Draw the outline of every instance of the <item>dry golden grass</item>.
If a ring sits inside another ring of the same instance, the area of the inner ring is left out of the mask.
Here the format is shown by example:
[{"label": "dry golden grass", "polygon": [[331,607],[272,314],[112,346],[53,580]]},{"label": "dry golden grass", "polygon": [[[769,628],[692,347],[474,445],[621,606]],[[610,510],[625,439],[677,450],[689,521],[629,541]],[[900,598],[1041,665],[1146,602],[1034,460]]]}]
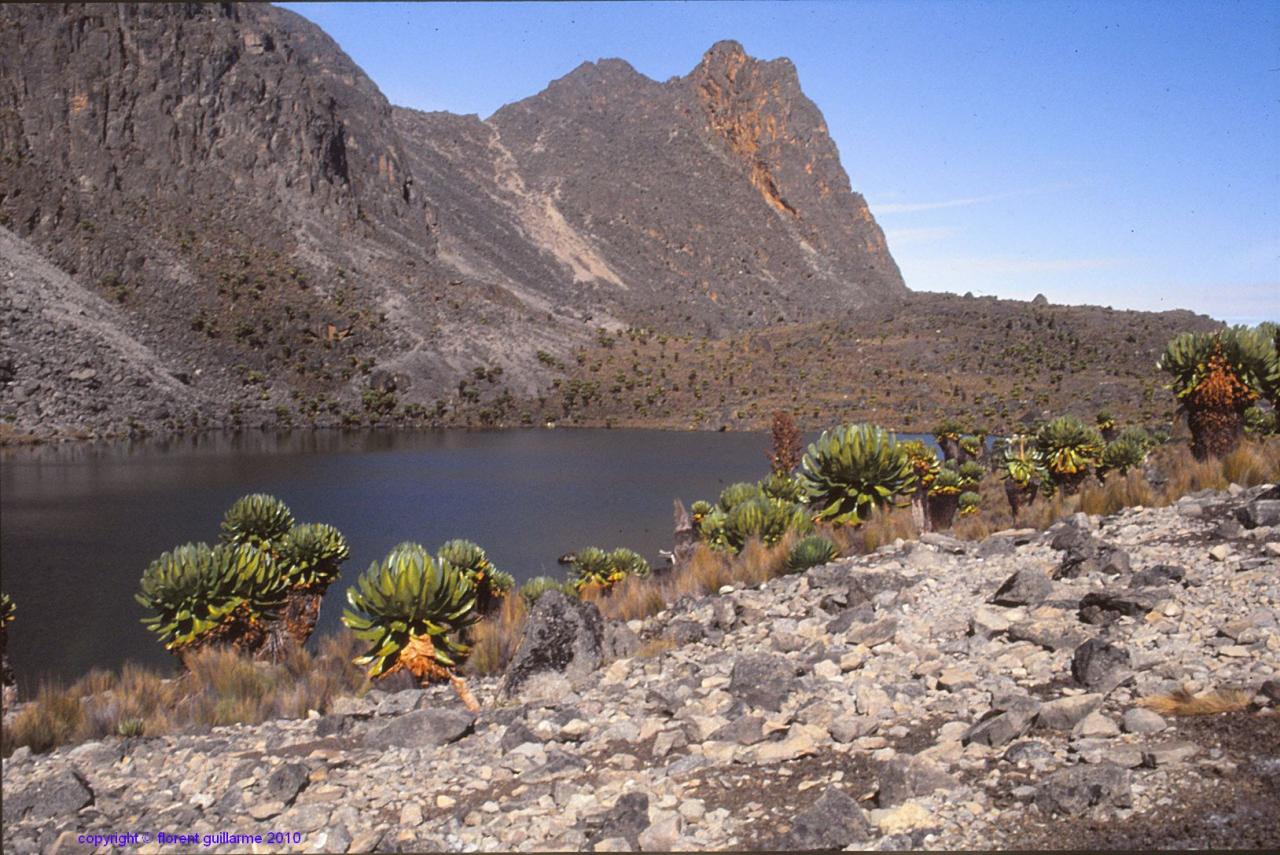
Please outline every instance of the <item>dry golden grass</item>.
[{"label": "dry golden grass", "polygon": [[1243,690],[1227,689],[1210,691],[1196,694],[1181,690],[1168,694],[1145,697],[1138,700],[1138,705],[1163,715],[1180,716],[1208,715],[1240,711],[1248,708],[1251,703],[1251,694]]},{"label": "dry golden grass", "polygon": [[1088,484],[1081,491],[1078,498],[1078,510],[1089,514],[1108,515],[1127,507],[1152,506],[1156,499],[1156,495],[1139,469],[1131,469],[1124,476],[1114,472],[1101,484]]},{"label": "dry golden grass", "polygon": [[471,651],[466,664],[467,674],[486,675],[500,673],[511,659],[519,643],[528,611],[525,598],[517,593],[506,596],[498,612],[480,621],[471,628]]},{"label": "dry golden grass", "polygon": [[369,685],[366,674],[351,663],[361,649],[358,641],[346,631],[321,639],[318,652],[295,651],[281,664],[256,663],[226,651],[208,650],[190,658],[190,671],[170,679],[151,669],[127,663],[118,673],[95,669],[66,688],[56,684],[41,685],[34,702],[24,706],[3,734],[3,752],[6,756],[22,744],[39,753],[64,744],[119,735],[157,735],[242,722],[255,723],[271,719],[304,717],[309,710],[325,711],[336,697],[366,692]]},{"label": "dry golden grass", "polygon": [[860,545],[861,549],[852,550],[870,553],[882,546],[893,543],[896,539],[909,540],[919,537],[919,533],[911,516],[910,510],[906,508],[880,508],[873,511],[872,516],[856,529],[854,542],[855,546]]},{"label": "dry golden grass", "polygon": [[635,658],[644,659],[657,657],[675,648],[677,643],[672,639],[668,638],[656,638],[642,644],[635,654]]}]

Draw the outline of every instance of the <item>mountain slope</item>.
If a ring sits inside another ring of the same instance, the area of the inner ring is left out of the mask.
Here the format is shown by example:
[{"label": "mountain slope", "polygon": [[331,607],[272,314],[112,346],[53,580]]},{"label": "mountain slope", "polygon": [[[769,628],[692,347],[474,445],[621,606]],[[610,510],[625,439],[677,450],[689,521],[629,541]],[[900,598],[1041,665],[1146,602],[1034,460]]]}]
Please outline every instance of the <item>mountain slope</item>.
[{"label": "mountain slope", "polygon": [[[906,288],[864,200],[852,191],[818,109],[802,94],[794,68],[785,58],[766,63],[748,57],[736,42],[716,44],[689,75],[663,83],[652,82],[619,59],[584,64],[534,97],[503,107],[488,120],[396,109],[395,120],[411,143],[407,148],[414,174],[433,176],[428,185],[439,210],[442,251],[459,267],[536,286],[555,305],[592,303],[627,321],[675,331],[717,333],[807,319],[901,297]],[[534,253],[512,253],[513,242]]]}]

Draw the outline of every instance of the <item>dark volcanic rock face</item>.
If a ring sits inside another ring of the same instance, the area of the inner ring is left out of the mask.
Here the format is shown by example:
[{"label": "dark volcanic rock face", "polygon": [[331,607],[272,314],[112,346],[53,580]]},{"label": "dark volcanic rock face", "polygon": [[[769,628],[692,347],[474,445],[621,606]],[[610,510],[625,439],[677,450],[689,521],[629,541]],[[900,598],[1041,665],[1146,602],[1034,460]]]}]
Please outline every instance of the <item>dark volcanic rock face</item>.
[{"label": "dark volcanic rock face", "polygon": [[444,252],[460,266],[534,288],[559,308],[588,301],[624,320],[653,325],[655,309],[667,329],[711,333],[821,317],[905,293],[902,279],[864,200],[852,191],[818,109],[803,94],[790,60],[763,62],[747,57],[735,42],[714,45],[690,75],[664,83],[653,82],[619,59],[584,64],[534,97],[504,107],[487,120],[397,109],[396,122],[406,135],[414,174],[431,175],[430,191],[439,211]]}]

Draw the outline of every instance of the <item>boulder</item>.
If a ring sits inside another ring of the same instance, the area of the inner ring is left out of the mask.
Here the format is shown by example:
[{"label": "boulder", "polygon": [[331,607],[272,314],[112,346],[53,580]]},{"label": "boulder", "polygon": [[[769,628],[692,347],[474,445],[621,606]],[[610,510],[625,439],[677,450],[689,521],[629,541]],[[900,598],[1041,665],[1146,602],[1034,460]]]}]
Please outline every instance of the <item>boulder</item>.
[{"label": "boulder", "polygon": [[780,848],[787,850],[841,850],[852,844],[867,840],[870,832],[870,826],[865,815],[854,799],[840,789],[829,786],[811,806],[794,817],[790,829],[782,839]]},{"label": "boulder", "polygon": [[962,737],[963,744],[976,743],[993,747],[1002,746],[1023,735],[1028,731],[1040,708],[1040,703],[1028,697],[1022,697],[1003,702],[967,730]]},{"label": "boulder", "polygon": [[71,815],[94,803],[94,792],[83,775],[73,769],[63,769],[28,789],[12,790],[6,789],[1,810],[3,819],[6,825],[28,817],[44,819]]},{"label": "boulder", "polygon": [[1186,576],[1186,569],[1180,566],[1169,564],[1158,564],[1134,573],[1130,581],[1131,587],[1136,588],[1155,587],[1183,581]]},{"label": "boulder", "polygon": [[605,625],[602,646],[603,659],[611,661],[630,657],[634,655],[641,645],[641,641],[638,635],[623,621],[611,621]]},{"label": "boulder", "polygon": [[646,794],[638,792],[628,792],[619,797],[613,808],[586,820],[585,825],[596,830],[588,836],[588,848],[593,847],[595,843],[614,838],[625,839],[633,849],[639,849],[638,836],[649,827],[649,798]]},{"label": "boulder", "polygon": [[908,756],[895,758],[882,766],[879,775],[878,807],[885,808],[895,805],[914,797],[931,795],[936,789],[949,790],[960,786],[956,779],[931,762],[915,757]]},{"label": "boulder", "polygon": [[1053,774],[1037,788],[1036,803],[1044,812],[1052,814],[1079,815],[1096,805],[1127,807],[1132,806],[1131,776],[1127,770],[1113,764],[1079,765],[1061,770]]},{"label": "boulder", "polygon": [[1069,731],[1079,722],[1100,707],[1103,701],[1103,695],[1095,693],[1064,697],[1042,704],[1036,720],[1036,725],[1052,730]]},{"label": "boulder", "polygon": [[1037,605],[1047,599],[1052,589],[1052,581],[1043,570],[1033,567],[1026,567],[1014,573],[1000,586],[992,597],[991,602],[997,605],[1006,606]]},{"label": "boulder", "polygon": [[439,746],[456,741],[471,732],[474,728],[475,716],[465,710],[445,708],[416,710],[391,719],[384,724],[368,727],[362,741],[366,747],[383,749],[394,747],[418,748]]},{"label": "boulder", "polygon": [[1154,711],[1139,707],[1135,707],[1126,711],[1123,717],[1122,726],[1125,732],[1136,734],[1150,734],[1160,732],[1168,726],[1164,718]]},{"label": "boulder", "polygon": [[1166,588],[1120,589],[1113,589],[1089,592],[1079,601],[1079,614],[1081,621],[1095,625],[1103,625],[1110,624],[1120,616],[1141,617],[1153,610],[1159,602],[1170,597],[1170,593]]},{"label": "boulder", "polygon": [[1263,526],[1280,526],[1280,499],[1272,498],[1258,498],[1249,502],[1237,510],[1237,519],[1246,528],[1251,529]]},{"label": "boulder", "polygon": [[772,654],[750,654],[737,657],[733,664],[728,692],[734,697],[758,708],[778,711],[784,702],[796,688],[798,683],[795,666],[783,656]]},{"label": "boulder", "polygon": [[1130,657],[1126,649],[1111,644],[1102,639],[1095,638],[1082,643],[1074,653],[1071,666],[1072,675],[1076,682],[1087,688],[1105,693],[1126,681],[1133,675],[1130,669]]},{"label": "boulder", "polygon": [[281,802],[287,806],[293,803],[298,795],[307,785],[309,781],[309,771],[306,766],[300,763],[285,763],[276,769],[268,778],[266,790],[269,799]]},{"label": "boulder", "polygon": [[562,673],[572,683],[580,683],[601,665],[604,657],[603,642],[604,638],[603,621],[595,604],[569,598],[559,591],[548,591],[541,596],[526,621],[520,643],[505,673],[502,691],[509,696],[515,694],[530,677],[541,672]]}]

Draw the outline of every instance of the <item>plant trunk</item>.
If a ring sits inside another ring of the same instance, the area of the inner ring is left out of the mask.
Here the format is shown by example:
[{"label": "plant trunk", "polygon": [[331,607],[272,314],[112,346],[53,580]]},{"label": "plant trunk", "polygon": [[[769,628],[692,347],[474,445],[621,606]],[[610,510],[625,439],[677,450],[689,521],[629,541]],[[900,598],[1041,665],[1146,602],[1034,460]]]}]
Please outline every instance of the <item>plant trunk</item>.
[{"label": "plant trunk", "polygon": [[959,493],[942,493],[929,496],[927,502],[927,515],[936,530],[946,530],[951,528],[958,507]]},{"label": "plant trunk", "polygon": [[480,705],[468,687],[464,679],[454,674],[450,674],[449,680],[466,708],[473,713],[481,711]]},{"label": "plant trunk", "polygon": [[1232,409],[1189,408],[1187,413],[1188,425],[1192,435],[1191,449],[1194,457],[1202,461],[1211,456],[1222,457],[1232,452],[1238,445],[1244,429],[1244,419],[1242,413]]},{"label": "plant trunk", "polygon": [[944,460],[958,460],[961,452],[959,441],[958,439],[953,439],[949,438],[941,438],[937,440],[938,444],[944,455]]},{"label": "plant trunk", "polygon": [[932,519],[927,498],[927,491],[919,490],[911,496],[910,509],[913,523],[917,531],[923,533],[933,531]]},{"label": "plant trunk", "polygon": [[228,649],[238,654],[261,658],[261,652],[271,639],[271,627],[251,616],[246,606],[242,606],[230,614],[223,623],[188,644],[173,650],[184,670],[190,670],[189,659],[201,651],[215,648]]},{"label": "plant trunk", "polygon": [[1005,484],[1005,490],[1012,514],[1016,520],[1021,508],[1030,506],[1034,501],[1038,493],[1039,485],[1037,481],[1030,481],[1025,485],[1020,485],[1012,479],[1006,479]]}]

